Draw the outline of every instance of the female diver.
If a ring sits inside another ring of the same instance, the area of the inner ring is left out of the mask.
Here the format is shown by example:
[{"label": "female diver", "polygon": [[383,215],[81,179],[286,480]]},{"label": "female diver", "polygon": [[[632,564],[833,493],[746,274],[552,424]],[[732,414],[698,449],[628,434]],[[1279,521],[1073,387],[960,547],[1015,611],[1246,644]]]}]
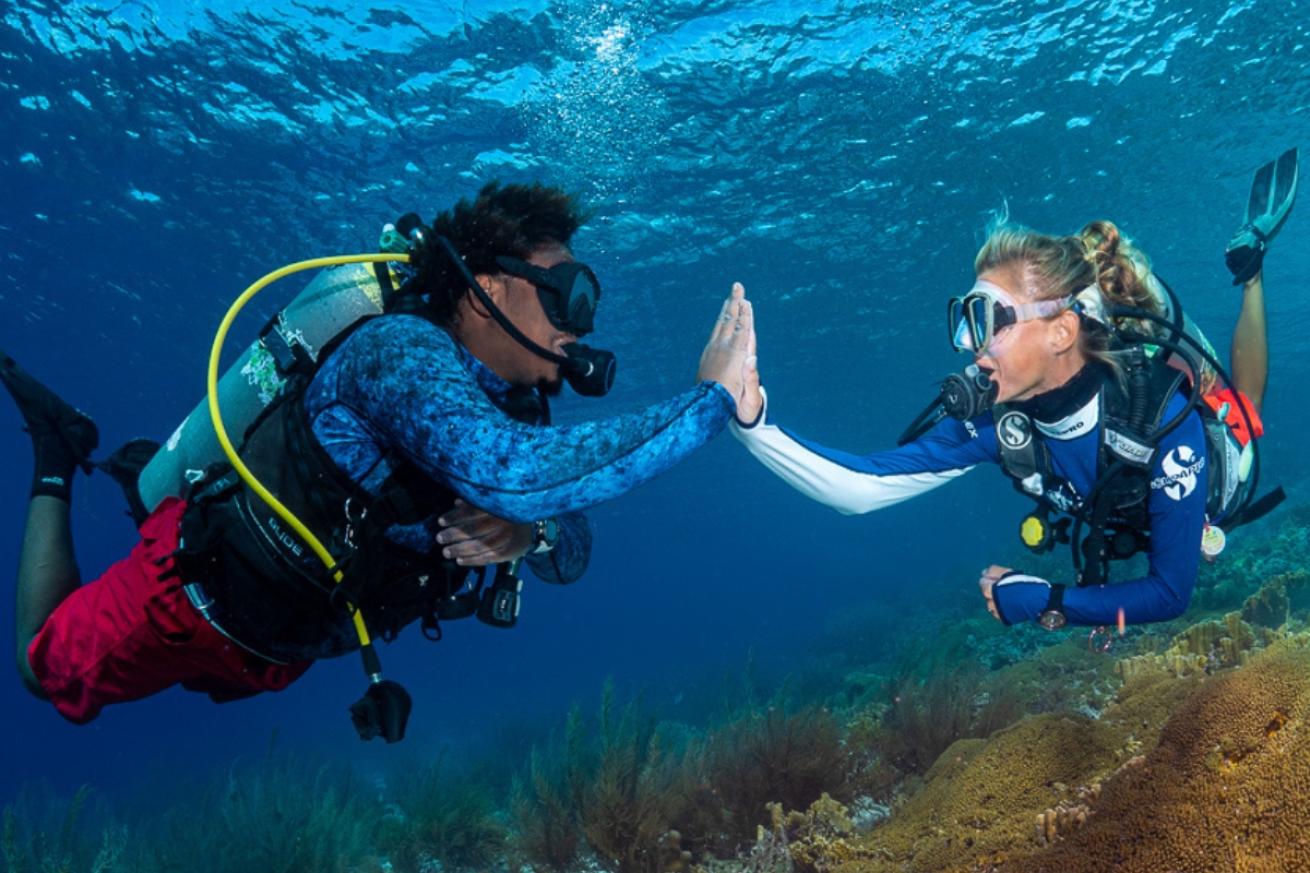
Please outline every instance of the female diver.
[{"label": "female diver", "polygon": [[[846,514],[874,511],[935,488],[982,463],[997,463],[1039,507],[1022,525],[1023,542],[1038,553],[1067,542],[1073,550],[1075,584],[1067,586],[996,564],[983,571],[979,583],[989,611],[1007,625],[1036,619],[1045,627],[1163,621],[1181,615],[1190,600],[1203,551],[1211,558],[1223,548],[1224,531],[1266,513],[1282,498],[1281,489],[1255,502],[1254,437],[1259,437],[1268,363],[1261,268],[1264,250],[1285,219],[1295,194],[1296,150],[1257,172],[1246,222],[1229,247],[1228,264],[1245,294],[1232,345],[1232,377],[1220,386],[1221,364],[1139,250],[1108,221],[1091,222],[1076,236],[1052,237],[999,220],[975,259],[976,284],[966,295],[951,300],[949,327],[954,348],[973,355],[975,365],[943,386],[944,412],[930,407],[897,449],[860,456],[825,448],[774,425],[763,391],[749,385],[734,432],[758,459],[801,492]],[[1146,551],[1148,575],[1109,585],[1109,562]]]}]

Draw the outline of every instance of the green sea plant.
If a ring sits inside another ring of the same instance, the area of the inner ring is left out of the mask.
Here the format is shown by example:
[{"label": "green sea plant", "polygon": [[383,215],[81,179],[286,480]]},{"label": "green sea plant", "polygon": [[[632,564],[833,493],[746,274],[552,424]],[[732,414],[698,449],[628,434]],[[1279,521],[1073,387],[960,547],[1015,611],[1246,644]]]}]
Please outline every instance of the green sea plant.
[{"label": "green sea plant", "polygon": [[326,764],[315,766],[291,757],[269,757],[255,767],[233,767],[217,799],[218,825],[226,837],[223,867],[236,873],[258,870],[274,873],[345,873],[354,862],[369,854],[380,811],[375,800],[368,799],[376,794],[347,768]]},{"label": "green sea plant", "polygon": [[578,858],[583,841],[580,818],[586,775],[590,771],[589,751],[581,709],[575,705],[568,714],[563,733],[532,749],[526,774],[516,777],[511,790],[510,812],[514,830],[509,844],[517,856],[534,868],[562,873],[570,868]]},{"label": "green sea plant", "polygon": [[612,683],[606,682],[594,730],[590,730],[579,708],[572,709],[563,732],[544,747],[534,748],[527,774],[515,781],[510,808],[516,830],[512,842],[522,861],[542,869],[565,871],[576,862],[584,845],[604,864],[618,873],[660,873],[682,863],[684,851],[674,824],[688,796],[683,768],[688,759],[667,749],[656,732],[654,719],[644,712],[639,699],[619,708]]},{"label": "green sea plant", "polygon": [[732,845],[719,847],[733,849],[755,838],[757,827],[770,821],[767,804],[773,801],[791,809],[805,809],[824,793],[849,800],[849,762],[837,721],[828,710],[810,706],[790,712],[779,699],[771,707],[745,713],[707,736],[704,764],[706,775],[723,807],[725,836]]},{"label": "green sea plant", "polygon": [[444,756],[428,764],[400,769],[388,780],[389,795],[402,814],[385,818],[379,843],[397,873],[418,873],[432,860],[439,861],[444,871],[468,870],[477,871],[489,869],[504,853],[507,828],[495,815],[495,808],[490,788],[473,775],[452,773],[444,764]]},{"label": "green sea plant", "polygon": [[1020,703],[1015,696],[1000,689],[984,693],[983,674],[976,666],[968,665],[932,674],[922,679],[912,675],[903,675],[888,682],[886,695],[889,703],[878,726],[859,740],[875,747],[880,758],[905,774],[923,774],[942,752],[957,740],[969,737],[984,737],[1021,717]]},{"label": "green sea plant", "polygon": [[127,870],[121,859],[128,840],[127,829],[99,814],[90,818],[106,821],[97,825],[86,822],[87,807],[92,795],[91,787],[83,785],[67,801],[60,798],[46,785],[28,785],[23,788],[14,802],[5,806],[0,824],[0,869],[5,873],[63,873],[67,871],[87,871],[91,873],[113,873]]},{"label": "green sea plant", "polygon": [[317,763],[271,750],[262,760],[253,763],[239,762],[214,779],[207,789],[178,800],[171,811],[152,824],[154,836],[136,869],[175,873],[201,871],[212,873],[350,873],[374,857],[373,843],[382,812],[377,790],[340,764]]},{"label": "green sea plant", "polygon": [[602,694],[594,766],[582,795],[580,823],[588,844],[602,861],[611,864],[618,873],[660,873],[664,869],[672,820],[678,815],[679,796],[669,788],[677,781],[680,760],[663,750],[654,719],[642,711],[640,700],[635,700],[620,709],[615,706],[613,685],[607,683]]}]

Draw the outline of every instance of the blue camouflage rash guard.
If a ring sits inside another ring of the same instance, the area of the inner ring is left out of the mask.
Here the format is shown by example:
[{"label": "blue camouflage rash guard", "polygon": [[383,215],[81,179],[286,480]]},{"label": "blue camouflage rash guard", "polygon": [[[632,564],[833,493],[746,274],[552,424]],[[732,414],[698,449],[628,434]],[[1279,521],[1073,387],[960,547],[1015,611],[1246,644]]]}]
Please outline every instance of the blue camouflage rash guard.
[{"label": "blue camouflage rash guard", "polygon": [[[914,442],[893,450],[860,455],[822,447],[770,422],[767,410],[759,423],[749,428],[733,424],[734,433],[761,462],[799,491],[846,514],[864,513],[889,506],[941,486],[982,463],[1001,463],[994,423],[990,413],[965,422],[946,418]],[[1200,416],[1194,411],[1161,441],[1153,462],[1148,506],[1151,532],[1148,575],[1119,583],[1066,589],[1062,607],[1069,623],[1093,626],[1114,624],[1122,607],[1127,623],[1163,621],[1179,616],[1188,606],[1198,572],[1208,490],[1206,441]],[[1096,408],[1085,408],[1078,413],[1088,425],[1062,435],[1046,429],[1043,440],[1050,453],[1053,474],[1065,480],[1079,498],[1087,496],[1096,480],[1102,430],[1095,416]],[[1046,580],[1021,573],[1006,577],[993,588],[994,600],[1006,624],[1034,620],[1045,609],[1052,585]],[[1179,393],[1168,404],[1163,419],[1169,421],[1180,412],[1187,400]]]},{"label": "blue camouflage rash guard", "polygon": [[[450,335],[425,319],[406,314],[375,318],[355,331],[322,365],[305,393],[304,404],[316,438],[336,464],[357,484],[375,496],[392,471],[397,454],[471,504],[501,518],[520,523],[556,516],[560,526],[559,542],[550,553],[527,555],[527,563],[537,577],[562,584],[576,580],[586,568],[592,536],[582,510],[623,494],[668,469],[721,432],[735,408],[728,392],[716,383],[704,382],[669,400],[626,415],[564,427],[519,423],[501,409],[512,387],[473,356]],[[423,554],[437,551],[435,517],[418,524],[390,529],[389,538]]]}]

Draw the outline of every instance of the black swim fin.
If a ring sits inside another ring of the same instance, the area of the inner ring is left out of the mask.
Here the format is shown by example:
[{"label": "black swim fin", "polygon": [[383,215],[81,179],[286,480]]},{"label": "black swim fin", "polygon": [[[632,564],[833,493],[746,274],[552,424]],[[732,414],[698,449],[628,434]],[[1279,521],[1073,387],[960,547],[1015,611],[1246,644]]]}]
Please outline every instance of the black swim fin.
[{"label": "black swim fin", "polygon": [[14,400],[25,423],[25,429],[32,437],[35,455],[35,471],[32,495],[45,494],[68,500],[72,474],[79,465],[88,475],[92,470],[90,455],[97,448],[99,439],[98,429],[92,419],[63,400],[58,395],[20,367],[12,358],[0,349],[0,381]]},{"label": "black swim fin", "polygon": [[0,380],[13,398],[25,422],[25,430],[36,440],[58,435],[73,461],[89,474],[92,469],[89,456],[98,446],[98,430],[91,418],[69,404],[23,369],[4,351],[0,349]]},{"label": "black swim fin", "polygon": [[102,461],[94,462],[94,467],[109,475],[122,489],[129,508],[128,514],[139,528],[150,512],[145,506],[139,490],[138,481],[141,471],[153,458],[160,448],[160,444],[154,440],[139,438],[130,441],[117,449]]},{"label": "black swim fin", "polygon": [[1299,151],[1295,147],[1286,151],[1275,160],[1262,165],[1255,174],[1242,226],[1228,244],[1225,256],[1227,266],[1234,276],[1234,284],[1243,284],[1259,272],[1269,244],[1285,224],[1295,200],[1299,174]]}]

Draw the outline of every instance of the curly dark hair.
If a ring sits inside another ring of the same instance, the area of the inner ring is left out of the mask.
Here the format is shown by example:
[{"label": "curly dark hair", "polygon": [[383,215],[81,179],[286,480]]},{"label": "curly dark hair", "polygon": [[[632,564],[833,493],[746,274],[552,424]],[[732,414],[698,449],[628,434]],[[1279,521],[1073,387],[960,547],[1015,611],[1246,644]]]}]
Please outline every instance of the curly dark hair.
[{"label": "curly dark hair", "polygon": [[540,184],[505,184],[494,181],[484,186],[473,201],[463,198],[453,208],[438,214],[431,224],[433,233],[413,254],[417,286],[428,299],[429,315],[436,323],[444,326],[452,323],[460,301],[468,291],[467,283],[434,237],[439,234],[450,240],[473,273],[493,274],[502,272],[495,262],[495,257],[504,255],[524,259],[541,247],[553,244],[568,246],[573,234],[589,218],[575,197],[561,189]]}]

